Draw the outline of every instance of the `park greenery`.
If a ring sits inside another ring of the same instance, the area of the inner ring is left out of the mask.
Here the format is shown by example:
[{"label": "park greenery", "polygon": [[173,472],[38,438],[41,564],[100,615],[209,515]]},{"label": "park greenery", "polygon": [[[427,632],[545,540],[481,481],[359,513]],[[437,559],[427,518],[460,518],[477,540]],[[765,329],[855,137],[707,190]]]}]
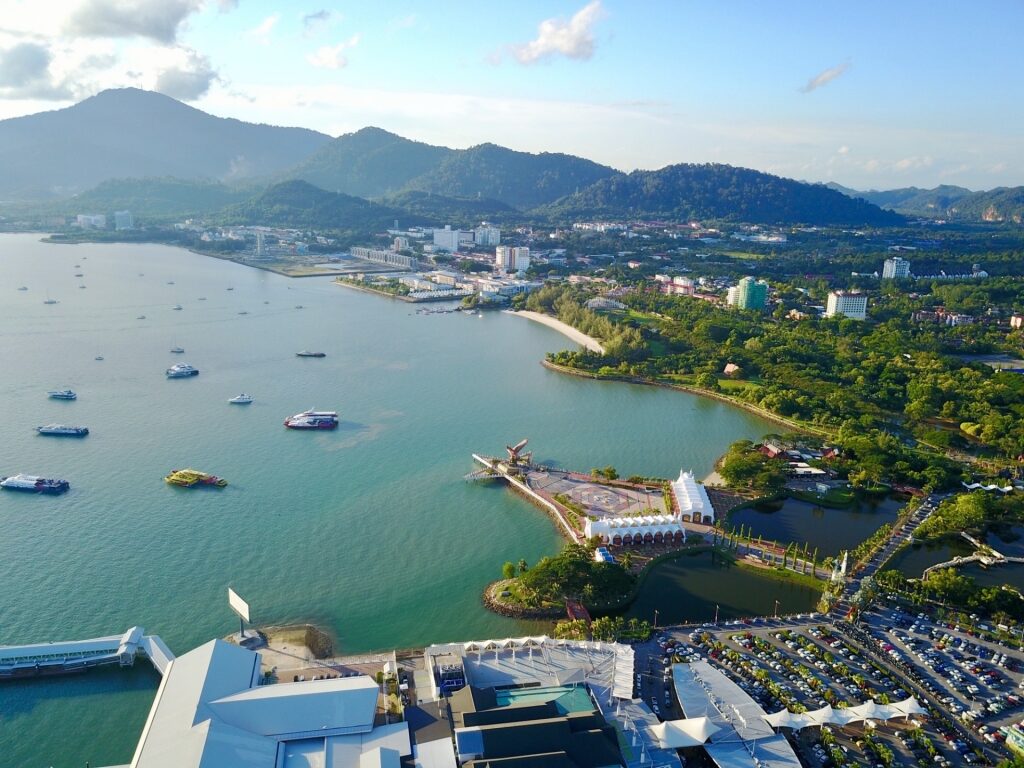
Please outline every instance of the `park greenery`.
[{"label": "park greenery", "polygon": [[890,591],[908,594],[917,602],[932,600],[968,613],[975,612],[980,615],[991,617],[994,622],[1024,621],[1024,600],[1016,590],[999,586],[981,586],[970,576],[960,573],[954,568],[940,568],[928,573],[927,578],[911,580],[897,570],[886,570],[876,574],[875,581],[878,586]]},{"label": "park greenery", "polygon": [[509,576],[511,563],[506,563],[503,569],[503,576],[509,580],[505,587],[510,594],[506,600],[526,608],[544,608],[562,606],[567,599],[579,600],[588,605],[613,602],[628,594],[637,580],[621,564],[594,561],[591,548],[578,544],[570,543],[557,555],[544,557],[530,568],[521,560],[514,576]]},{"label": "park greenery", "polygon": [[587,622],[581,619],[564,620],[557,623],[553,631],[554,638],[580,640],[593,640],[621,642],[641,642],[649,639],[653,627],[649,621],[632,618],[627,620],[620,616],[603,616],[594,619],[588,627]]},{"label": "park greenery", "polygon": [[942,502],[936,510],[917,530],[915,537],[922,540],[939,539],[948,536],[958,536],[962,531],[981,537],[989,530],[995,528],[1005,528],[1024,521],[1024,502],[1015,495],[996,497],[990,492],[979,490],[969,493],[960,494]]}]

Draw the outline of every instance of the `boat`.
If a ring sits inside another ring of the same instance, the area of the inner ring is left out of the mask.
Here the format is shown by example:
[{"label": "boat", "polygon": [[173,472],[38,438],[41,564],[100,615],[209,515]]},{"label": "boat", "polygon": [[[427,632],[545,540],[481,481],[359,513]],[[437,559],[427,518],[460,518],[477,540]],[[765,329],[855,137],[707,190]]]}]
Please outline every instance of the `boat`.
[{"label": "boat", "polygon": [[233,291],[234,289],[233,287],[229,287],[225,289],[228,291]]},{"label": "boat", "polygon": [[321,412],[310,409],[310,410],[292,416],[284,420],[284,425],[289,428],[294,429],[335,429],[338,425],[338,417],[337,412],[332,411],[328,412]]},{"label": "boat", "polygon": [[58,303],[59,303],[57,299],[47,298],[43,303],[47,305],[54,305]]},{"label": "boat", "polygon": [[83,284],[81,285],[79,285],[79,289],[84,289],[87,287]]},{"label": "boat", "polygon": [[237,404],[249,404],[253,402],[254,398],[248,394],[242,393],[235,397],[229,399],[228,403]]},{"label": "boat", "polygon": [[183,307],[179,304],[177,304],[172,307],[172,310],[179,311],[183,309]]},{"label": "boat", "polygon": [[206,297],[200,297],[199,296],[198,301],[205,301],[207,300]]},{"label": "boat", "polygon": [[37,432],[42,435],[65,436],[75,436],[77,437],[89,435],[89,428],[82,426],[71,426],[59,424],[49,424],[51,425],[40,426],[36,428]]},{"label": "boat", "polygon": [[69,389],[54,391],[48,391],[47,393],[50,398],[62,400],[74,400],[77,398],[77,394],[73,391]]},{"label": "boat", "polygon": [[105,358],[101,355],[94,357],[94,360],[99,361],[103,361]]},{"label": "boat", "polygon": [[19,291],[27,291],[28,289],[28,287],[26,286],[22,286],[17,289]]},{"label": "boat", "polygon": [[172,366],[165,371],[166,376],[169,378],[182,378],[196,376],[199,374],[199,370],[188,364],[179,363]]},{"label": "boat", "polygon": [[74,277],[81,277],[85,275],[82,273],[75,273]]},{"label": "boat", "polygon": [[179,346],[175,346],[170,349],[171,354],[172,353],[179,354],[185,352],[184,348],[183,348]]},{"label": "boat", "polygon": [[247,315],[249,314],[248,311],[240,311],[236,314],[241,315]]},{"label": "boat", "polygon": [[295,308],[298,309],[302,309],[304,308],[303,305],[299,304],[301,305],[295,305]]},{"label": "boat", "polygon": [[141,315],[136,318],[138,320],[142,320],[146,319],[146,317],[145,315]]},{"label": "boat", "polygon": [[18,474],[13,476],[0,479],[0,489],[11,490],[57,495],[68,491],[70,487],[68,481],[59,479],[49,479],[34,475]]},{"label": "boat", "polygon": [[297,353],[295,355],[301,357],[305,357],[322,358],[327,356],[324,352],[314,352],[304,350]]},{"label": "boat", "polygon": [[176,283],[173,281],[169,281],[165,284],[169,285],[173,285]]},{"label": "boat", "polygon": [[218,487],[224,487],[228,484],[227,481],[214,475],[191,469],[181,469],[177,470],[173,470],[163,479],[169,484],[190,488],[199,485]]}]

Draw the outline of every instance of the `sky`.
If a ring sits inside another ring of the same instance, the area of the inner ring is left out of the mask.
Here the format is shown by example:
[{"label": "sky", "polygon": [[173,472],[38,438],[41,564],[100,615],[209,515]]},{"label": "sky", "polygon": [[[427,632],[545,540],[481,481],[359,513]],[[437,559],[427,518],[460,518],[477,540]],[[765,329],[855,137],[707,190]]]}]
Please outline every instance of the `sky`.
[{"label": "sky", "polygon": [[159,91],[215,115],[257,122],[308,127],[335,136],[373,125],[428,143],[460,148],[490,142],[529,152],[563,152],[580,155],[622,170],[653,169],[680,162],[734,164],[807,181],[833,181],[862,190],[952,184],[978,189],[1024,184],[1024,2],[1020,0],[858,2],[709,0],[550,0],[421,2],[296,0],[0,0],[0,119],[64,107],[107,88],[133,86]]}]

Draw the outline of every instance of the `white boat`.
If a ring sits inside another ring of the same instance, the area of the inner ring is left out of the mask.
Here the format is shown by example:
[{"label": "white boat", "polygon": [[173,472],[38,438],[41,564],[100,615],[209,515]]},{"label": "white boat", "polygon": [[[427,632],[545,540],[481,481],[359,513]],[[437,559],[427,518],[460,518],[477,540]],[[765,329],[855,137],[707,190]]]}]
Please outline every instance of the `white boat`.
[{"label": "white boat", "polygon": [[253,402],[254,398],[248,394],[242,393],[235,397],[229,399],[228,403],[237,404],[249,404]]},{"label": "white boat", "polygon": [[166,376],[169,378],[182,378],[196,376],[199,374],[199,370],[188,364],[180,363],[172,366],[165,371]]},{"label": "white boat", "polygon": [[292,429],[312,429],[316,430],[335,429],[338,425],[338,412],[330,411],[321,412],[310,409],[310,410],[297,414],[288,418],[284,422],[285,426]]},{"label": "white boat", "polygon": [[101,356],[96,356],[94,359],[94,360],[99,361],[103,361],[105,357]]},{"label": "white boat", "polygon": [[69,389],[54,391],[48,391],[47,393],[50,398],[64,400],[74,400],[77,398],[77,394],[73,391]]},{"label": "white boat", "polygon": [[176,304],[176,305],[172,307],[172,310],[179,311],[183,309],[183,308],[180,304]]},{"label": "white boat", "polygon": [[40,435],[70,436],[84,436],[89,434],[89,428],[82,426],[73,426],[58,424],[51,424],[35,428]]}]

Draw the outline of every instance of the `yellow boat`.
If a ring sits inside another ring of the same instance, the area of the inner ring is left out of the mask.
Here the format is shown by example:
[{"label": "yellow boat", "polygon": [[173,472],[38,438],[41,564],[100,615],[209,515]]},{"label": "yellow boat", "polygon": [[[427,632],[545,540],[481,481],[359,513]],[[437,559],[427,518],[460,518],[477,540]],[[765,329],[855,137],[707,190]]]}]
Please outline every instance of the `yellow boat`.
[{"label": "yellow boat", "polygon": [[174,470],[164,478],[166,483],[186,487],[193,487],[197,485],[205,485],[219,487],[223,487],[227,485],[227,481],[214,475],[202,472],[192,469],[181,469]]}]

